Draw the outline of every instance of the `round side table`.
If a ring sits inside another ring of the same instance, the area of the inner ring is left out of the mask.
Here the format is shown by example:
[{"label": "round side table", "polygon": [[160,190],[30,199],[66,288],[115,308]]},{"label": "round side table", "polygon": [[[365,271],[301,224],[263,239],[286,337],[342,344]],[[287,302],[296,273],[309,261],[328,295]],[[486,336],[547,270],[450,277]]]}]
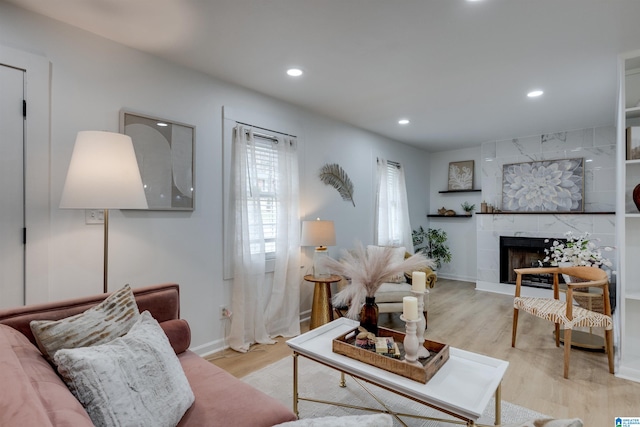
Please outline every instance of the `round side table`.
[{"label": "round side table", "polygon": [[333,320],[333,310],[331,302],[331,283],[339,282],[343,277],[336,275],[332,275],[328,277],[315,277],[312,275],[305,275],[304,280],[315,283],[310,324],[310,329],[313,329],[329,322]]}]

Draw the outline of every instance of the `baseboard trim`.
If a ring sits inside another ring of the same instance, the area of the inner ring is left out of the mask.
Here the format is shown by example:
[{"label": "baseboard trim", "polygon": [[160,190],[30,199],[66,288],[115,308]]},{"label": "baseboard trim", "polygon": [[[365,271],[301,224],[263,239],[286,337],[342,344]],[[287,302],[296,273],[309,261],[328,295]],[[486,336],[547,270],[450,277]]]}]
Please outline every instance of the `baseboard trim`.
[{"label": "baseboard trim", "polygon": [[[229,348],[226,338],[215,340],[198,346],[190,347],[190,350],[202,357],[205,357],[210,355],[216,353],[223,351]],[[300,322],[308,321],[310,320],[311,310],[307,310],[300,313]]]},{"label": "baseboard trim", "polygon": [[[455,280],[469,282],[475,282],[476,278],[475,277],[454,275],[445,273],[440,273],[436,271],[437,277],[439,279]],[[436,281],[436,287],[437,285],[437,279]]]},{"label": "baseboard trim", "polygon": [[[508,295],[514,296],[515,292],[515,285],[499,283],[495,283],[482,281],[476,281],[476,290]],[[526,297],[553,298],[553,291],[549,289],[543,289],[524,286],[521,289],[521,296]]]},{"label": "baseboard trim", "polygon": [[205,357],[215,353],[220,352],[230,347],[226,343],[226,339],[220,339],[218,340],[212,341],[201,345],[189,348],[190,350],[202,357]]},{"label": "baseboard trim", "polygon": [[616,377],[636,382],[640,382],[640,370],[632,368],[625,366],[618,366],[618,370],[615,374]]}]

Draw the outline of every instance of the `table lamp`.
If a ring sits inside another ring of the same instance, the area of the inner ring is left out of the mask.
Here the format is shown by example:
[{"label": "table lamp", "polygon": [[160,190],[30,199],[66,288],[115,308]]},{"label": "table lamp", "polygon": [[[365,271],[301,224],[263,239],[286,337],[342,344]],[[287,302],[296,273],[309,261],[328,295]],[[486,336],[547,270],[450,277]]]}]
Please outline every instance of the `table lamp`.
[{"label": "table lamp", "polygon": [[315,246],[313,273],[314,277],[321,278],[329,277],[330,273],[325,261],[328,256],[327,246],[335,246],[336,242],[335,230],[333,221],[327,220],[318,220],[302,221],[301,246]]},{"label": "table lamp", "polygon": [[148,207],[136,158],[131,138],[123,134],[99,131],[81,131],[77,135],[60,202],[60,208],[67,209],[104,209],[104,242],[103,289],[104,293],[108,293],[108,247],[109,209],[147,209]]}]

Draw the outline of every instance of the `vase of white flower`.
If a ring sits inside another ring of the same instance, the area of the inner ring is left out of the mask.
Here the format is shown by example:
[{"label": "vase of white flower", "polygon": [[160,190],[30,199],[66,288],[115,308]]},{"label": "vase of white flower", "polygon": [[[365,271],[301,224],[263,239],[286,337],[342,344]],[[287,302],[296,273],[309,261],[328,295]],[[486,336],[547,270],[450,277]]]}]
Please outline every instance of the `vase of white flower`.
[{"label": "vase of white flower", "polygon": [[[567,266],[579,266],[612,267],[611,261],[607,258],[603,258],[602,251],[611,251],[614,249],[608,246],[600,247],[596,243],[599,239],[589,239],[590,233],[586,232],[579,236],[576,236],[570,231],[564,234],[566,238],[566,242],[554,240],[549,248],[544,250],[547,256],[542,260],[542,263],[548,263],[554,266],[566,267]],[[545,243],[550,241],[546,238]],[[567,276],[564,281],[568,281]]]}]

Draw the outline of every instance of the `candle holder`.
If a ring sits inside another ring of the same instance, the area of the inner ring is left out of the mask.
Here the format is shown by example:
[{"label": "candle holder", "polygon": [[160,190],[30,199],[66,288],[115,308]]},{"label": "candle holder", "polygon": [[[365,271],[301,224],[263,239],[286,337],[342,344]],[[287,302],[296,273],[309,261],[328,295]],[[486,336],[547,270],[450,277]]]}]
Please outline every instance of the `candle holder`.
[{"label": "candle holder", "polygon": [[412,290],[411,293],[417,298],[418,312],[418,322],[416,328],[416,332],[418,340],[418,357],[421,359],[430,357],[430,353],[424,346],[424,342],[425,340],[424,335],[426,328],[426,320],[424,314],[424,299],[425,293],[429,292],[428,290],[422,291],[418,291]]},{"label": "candle holder", "polygon": [[403,342],[405,353],[405,357],[404,361],[409,364],[420,367],[424,366],[418,361],[418,338],[416,334],[417,326],[420,320],[409,320],[404,317],[404,315],[399,316],[406,324],[406,332],[405,337]]}]

